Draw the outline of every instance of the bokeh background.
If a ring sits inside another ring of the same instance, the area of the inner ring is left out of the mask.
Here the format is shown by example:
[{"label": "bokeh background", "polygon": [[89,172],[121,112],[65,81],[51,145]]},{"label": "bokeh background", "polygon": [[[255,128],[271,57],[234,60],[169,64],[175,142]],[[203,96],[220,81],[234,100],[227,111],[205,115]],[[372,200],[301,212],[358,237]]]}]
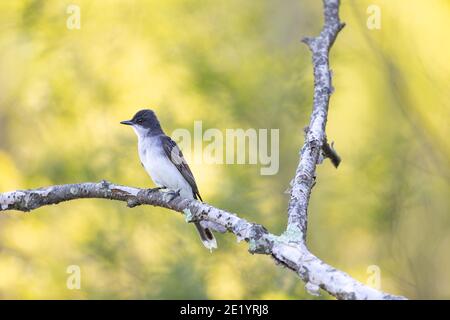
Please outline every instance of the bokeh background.
[{"label": "bokeh background", "polygon": [[[318,33],[322,25],[322,3],[316,0],[218,1],[192,0],[138,1],[55,1],[0,1],[0,192],[57,184],[107,179],[116,183],[145,187],[153,185],[139,164],[134,133],[117,122],[131,117],[140,108],[154,108],[168,134],[179,127],[193,131],[193,121],[202,119],[204,128],[280,128],[280,171],[274,176],[261,176],[256,165],[191,165],[205,201],[267,226],[270,231],[280,234],[285,227],[288,196],[284,194],[295,171],[303,139],[302,128],[307,125],[312,104],[312,71],[310,53],[300,38]],[[308,241],[311,250],[323,260],[366,283],[369,265],[380,266],[382,290],[415,298],[450,298],[450,147],[449,143],[450,95],[450,2],[446,0],[372,0],[368,1],[342,1],[340,18],[347,23],[332,49],[331,60],[335,90],[331,100],[327,133],[344,160],[337,171],[328,161],[318,167],[318,179],[311,199]],[[126,208],[124,203],[99,200],[80,200],[27,213],[3,212],[0,216],[0,298],[127,299],[167,298],[220,299],[329,299],[327,294],[315,298],[307,294],[301,281],[293,273],[273,264],[269,257],[248,255],[247,246],[230,235],[217,235],[220,249],[211,254],[201,246],[194,229],[177,213],[154,207]],[[373,3],[381,8],[381,30],[368,30],[366,9]],[[81,10],[81,29],[73,30],[66,28],[68,5],[77,4]],[[68,265],[81,267],[81,290],[69,290],[66,286]]]}]

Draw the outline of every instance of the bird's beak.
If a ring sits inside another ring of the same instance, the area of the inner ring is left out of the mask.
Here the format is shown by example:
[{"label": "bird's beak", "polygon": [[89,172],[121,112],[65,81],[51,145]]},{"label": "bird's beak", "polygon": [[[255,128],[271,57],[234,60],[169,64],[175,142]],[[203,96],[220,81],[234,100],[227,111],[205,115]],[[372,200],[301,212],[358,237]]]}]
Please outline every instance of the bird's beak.
[{"label": "bird's beak", "polygon": [[133,121],[129,120],[124,120],[126,121],[121,121],[120,124],[127,125],[133,125],[134,124]]}]

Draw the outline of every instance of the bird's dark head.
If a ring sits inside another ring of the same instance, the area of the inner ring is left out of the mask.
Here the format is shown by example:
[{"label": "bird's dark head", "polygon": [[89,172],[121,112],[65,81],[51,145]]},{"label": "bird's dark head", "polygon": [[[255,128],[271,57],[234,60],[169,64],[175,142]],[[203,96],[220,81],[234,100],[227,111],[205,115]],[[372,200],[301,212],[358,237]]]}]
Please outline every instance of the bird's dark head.
[{"label": "bird's dark head", "polygon": [[145,134],[158,134],[162,133],[162,129],[154,111],[147,109],[138,111],[131,120],[122,121],[119,123],[126,125],[131,125],[138,135]]}]

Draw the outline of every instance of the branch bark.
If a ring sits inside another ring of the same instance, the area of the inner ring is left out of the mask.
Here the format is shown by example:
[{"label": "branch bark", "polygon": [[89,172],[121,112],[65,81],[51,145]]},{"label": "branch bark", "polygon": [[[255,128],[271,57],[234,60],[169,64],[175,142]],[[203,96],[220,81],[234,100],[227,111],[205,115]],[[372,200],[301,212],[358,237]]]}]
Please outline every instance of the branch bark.
[{"label": "branch bark", "polygon": [[[15,210],[27,212],[48,205],[52,205],[71,200],[87,198],[93,198],[123,201],[130,207],[141,205],[151,205],[167,208],[184,214],[188,222],[203,220],[214,222],[236,236],[238,240],[244,240],[249,243],[249,252],[253,254],[264,254],[272,256],[275,262],[292,270],[304,281],[309,292],[318,293],[319,287],[339,299],[405,299],[404,297],[388,294],[367,286],[350,277],[349,275],[326,264],[310,252],[306,245],[307,212],[311,191],[314,184],[316,167],[322,149],[326,143],[325,127],[327,118],[329,99],[332,92],[331,75],[329,68],[328,53],[338,33],[344,25],[340,22],[338,14],[339,0],[324,0],[324,10],[325,22],[323,30],[318,37],[304,39],[313,53],[314,77],[315,81],[313,110],[308,130],[306,130],[305,143],[301,150],[301,158],[293,181],[288,211],[288,228],[280,237],[268,232],[264,226],[250,222],[234,214],[195,200],[181,198],[177,193],[161,192],[157,189],[141,189],[113,184],[109,182],[58,185],[32,190],[19,190],[0,194],[0,211]],[[340,160],[336,153],[336,159],[337,165]]]},{"label": "branch bark", "polygon": [[305,131],[305,141],[300,153],[300,161],[294,178],[291,184],[291,189],[290,200],[288,208],[288,231],[299,233],[298,242],[306,242],[308,211],[308,207],[312,188],[314,187],[316,176],[316,167],[319,161],[322,150],[324,149],[326,154],[328,149],[327,146],[325,130],[328,112],[329,99],[333,91],[331,73],[329,66],[329,52],[339,32],[345,25],[339,21],[339,0],[324,0],[324,26],[319,36],[312,38],[304,38],[303,40],[309,47],[312,53],[312,58],[314,74],[314,90],[313,109],[308,127]]},{"label": "branch bark", "polygon": [[174,193],[161,192],[157,189],[142,189],[113,184],[106,181],[96,183],[86,183],[59,185],[31,190],[19,190],[0,194],[0,211],[15,210],[27,212],[48,205],[52,205],[71,200],[93,198],[123,201],[130,207],[141,205],[151,205],[167,208],[184,214],[188,222],[203,220],[214,222],[236,236],[240,240],[244,240],[249,243],[249,252],[253,254],[264,254],[271,255],[276,262],[297,273],[304,282],[308,284],[310,291],[321,288],[340,299],[400,299],[401,297],[390,295],[366,286],[352,278],[348,275],[324,263],[308,251],[305,245],[292,240],[292,235],[287,232],[280,236],[269,233],[263,226],[248,221],[234,214],[195,200],[185,199]]}]

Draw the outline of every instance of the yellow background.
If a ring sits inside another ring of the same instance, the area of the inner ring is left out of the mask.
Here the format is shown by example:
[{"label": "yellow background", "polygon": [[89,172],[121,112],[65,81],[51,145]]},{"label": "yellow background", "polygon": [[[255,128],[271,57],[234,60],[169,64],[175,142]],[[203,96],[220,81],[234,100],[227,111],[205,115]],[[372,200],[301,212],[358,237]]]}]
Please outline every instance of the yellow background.
[{"label": "yellow background", "polygon": [[[277,235],[285,229],[288,196],[284,194],[295,171],[303,139],[302,130],[308,123],[312,104],[312,72],[310,51],[299,39],[319,33],[322,23],[322,3],[316,0],[222,1],[190,0],[140,1],[32,1],[0,1],[0,192],[66,183],[106,180],[139,187],[153,186],[139,163],[133,131],[117,124],[143,108],[154,108],[168,134],[179,127],[193,131],[193,121],[201,120],[206,128],[280,128],[280,169],[277,175],[261,176],[257,165],[192,165],[204,201],[264,225]],[[312,251],[326,262],[364,282],[371,276],[366,269],[372,265],[380,266],[382,290],[415,298],[450,298],[449,122],[450,90],[450,2],[445,0],[375,0],[367,1],[342,1],[341,18],[347,25],[337,38],[330,57],[335,91],[331,99],[327,133],[344,160],[337,171],[327,160],[318,169],[318,179],[311,198],[308,243]],[[305,292],[303,283],[292,272],[275,265],[268,256],[248,255],[246,243],[238,243],[232,235],[218,235],[219,249],[211,255],[200,243],[194,229],[178,213],[151,207],[126,208],[124,203],[101,200],[79,200],[26,213],[4,212],[0,213],[0,298],[79,298],[86,299],[113,298],[314,299]],[[68,4],[78,4],[81,10],[81,29],[73,30],[66,28]],[[373,3],[381,8],[381,30],[368,30],[366,9]],[[66,284],[70,264],[81,268],[81,290],[69,290]]]}]

